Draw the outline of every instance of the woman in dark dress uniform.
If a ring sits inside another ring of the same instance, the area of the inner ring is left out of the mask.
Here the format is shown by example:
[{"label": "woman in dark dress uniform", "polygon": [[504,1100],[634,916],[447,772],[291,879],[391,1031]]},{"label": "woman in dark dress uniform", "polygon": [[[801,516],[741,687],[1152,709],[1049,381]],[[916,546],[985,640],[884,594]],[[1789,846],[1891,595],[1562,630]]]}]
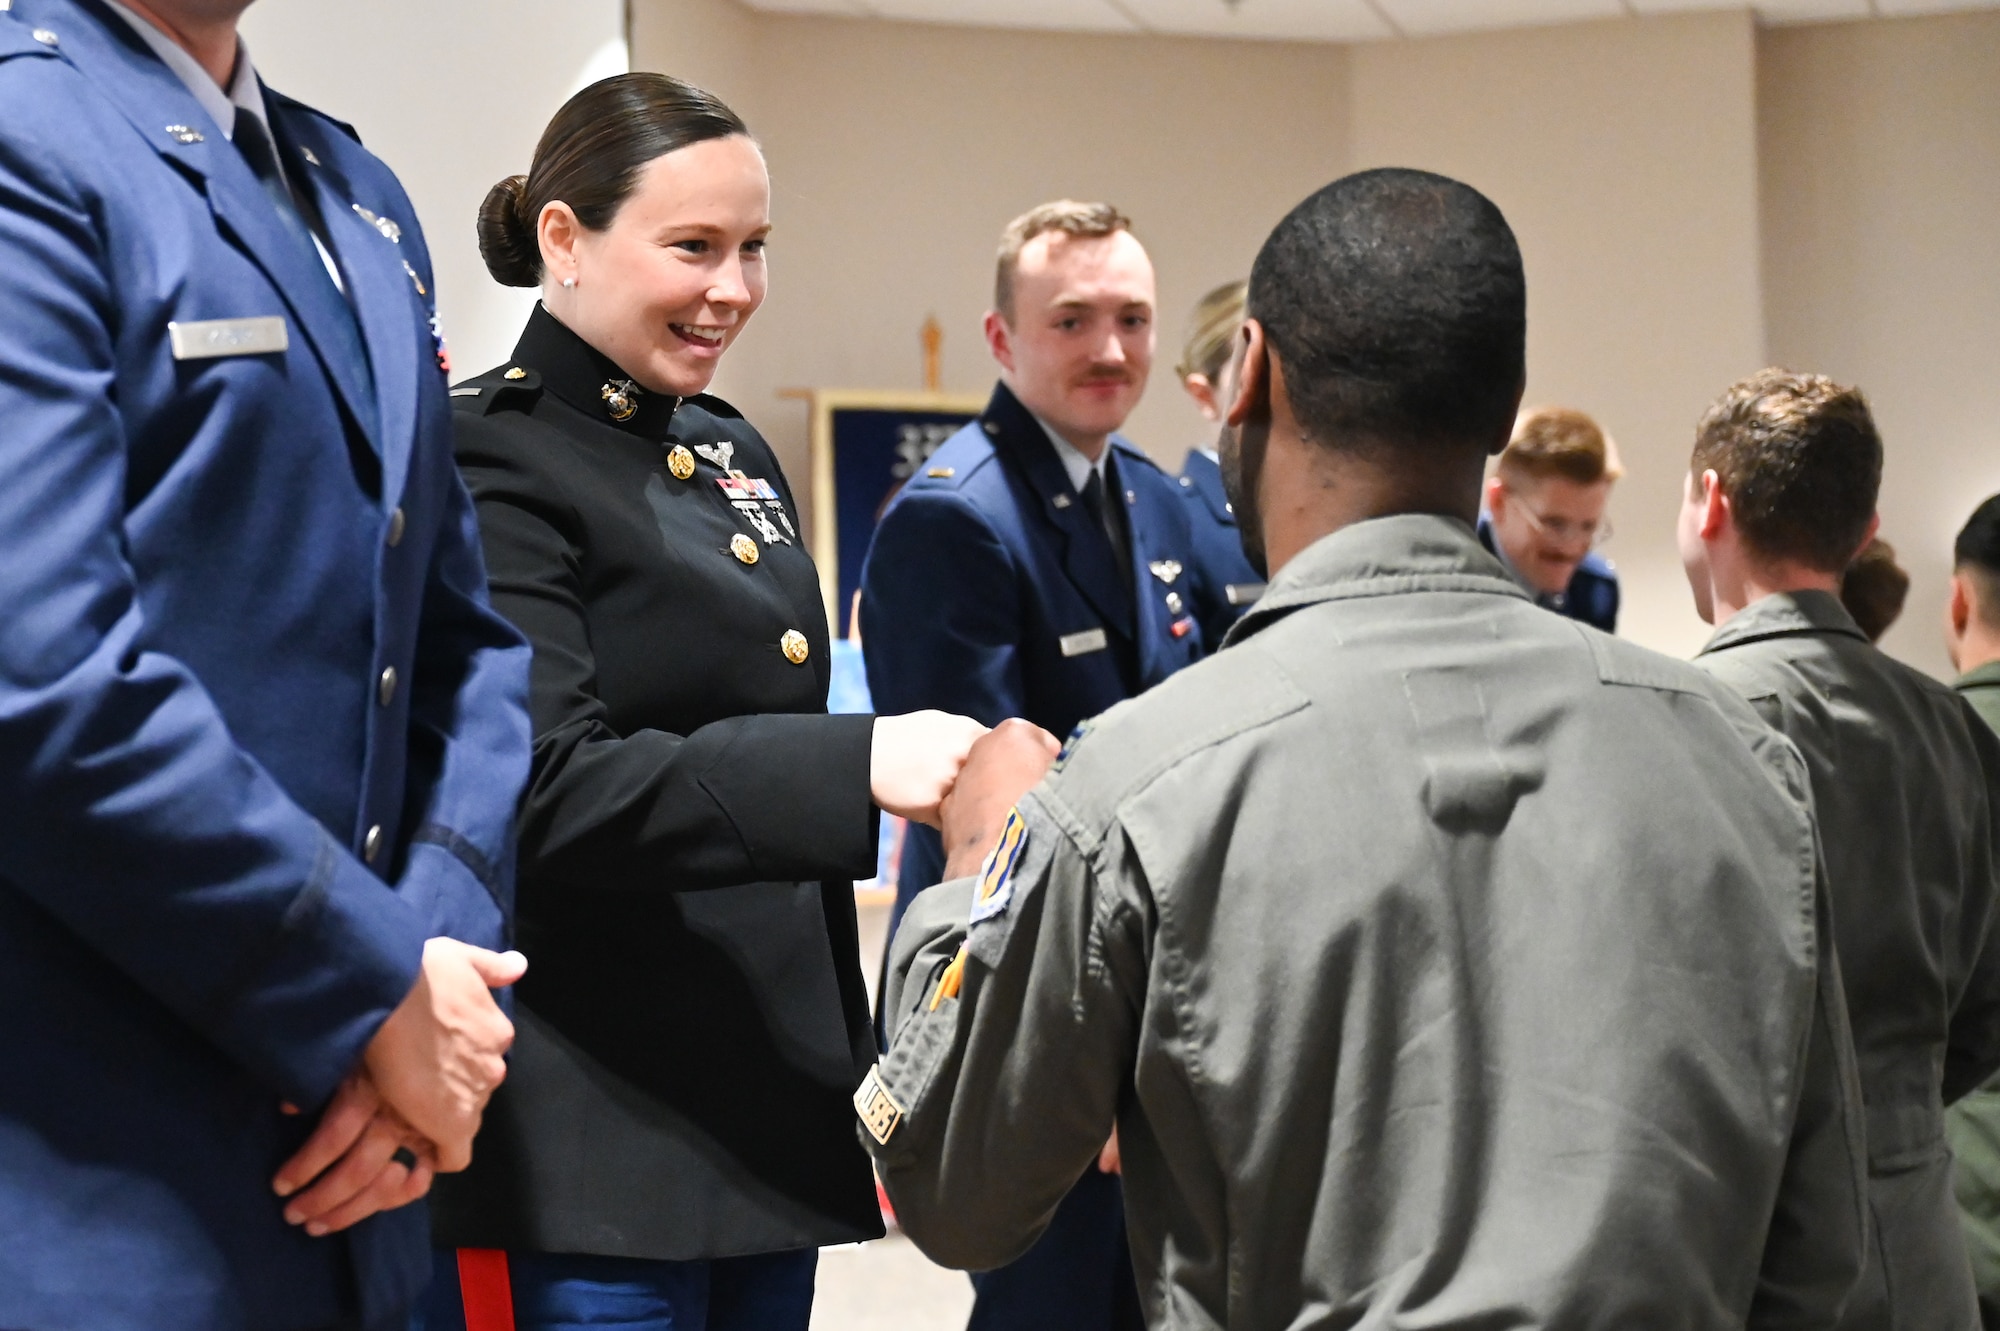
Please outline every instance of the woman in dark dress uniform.
[{"label": "woman in dark dress uniform", "polygon": [[516,994],[517,1039],[507,1082],[489,1107],[472,1168],[434,1192],[440,1276],[424,1309],[424,1328],[508,1326],[493,1314],[511,1300],[512,1326],[805,1329],[818,1247],[882,1234],[869,1162],[857,1143],[850,1096],[874,1058],[850,880],[875,872],[878,808],[931,821],[980,726],[935,712],[895,718],[825,715],[830,656],[821,590],[791,491],[767,443],[730,405],[700,392],[763,296],[769,192],[761,154],[739,120],[713,97],[660,75],[626,74],[591,86],[566,105],[541,139],[530,174],[497,185],[480,214],[481,251],[498,281],[543,289],[510,362],[454,389],[459,461],[477,503],[495,605],[533,641],[534,769],[520,819],[518,945],[532,963]]}]

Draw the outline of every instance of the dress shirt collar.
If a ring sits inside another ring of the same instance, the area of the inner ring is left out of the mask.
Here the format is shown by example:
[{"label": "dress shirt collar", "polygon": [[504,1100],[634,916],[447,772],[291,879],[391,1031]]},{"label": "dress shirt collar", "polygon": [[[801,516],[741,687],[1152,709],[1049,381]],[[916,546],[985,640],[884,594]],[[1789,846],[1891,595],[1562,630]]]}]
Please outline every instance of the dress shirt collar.
[{"label": "dress shirt collar", "polygon": [[235,69],[229,89],[225,92],[191,54],[158,28],[116,0],[104,0],[107,5],[133,28],[150,49],[175,73],[225,136],[233,139],[237,114],[240,110],[254,115],[270,132],[269,122],[260,84],[244,43],[238,37]]},{"label": "dress shirt collar", "polygon": [[1094,462],[1069,442],[1046,421],[1030,412],[1050,440],[1075,491],[1080,495],[1084,490],[1093,470],[1098,476],[1108,494],[1110,482],[1106,468],[1112,451],[1112,444],[1108,439]]}]

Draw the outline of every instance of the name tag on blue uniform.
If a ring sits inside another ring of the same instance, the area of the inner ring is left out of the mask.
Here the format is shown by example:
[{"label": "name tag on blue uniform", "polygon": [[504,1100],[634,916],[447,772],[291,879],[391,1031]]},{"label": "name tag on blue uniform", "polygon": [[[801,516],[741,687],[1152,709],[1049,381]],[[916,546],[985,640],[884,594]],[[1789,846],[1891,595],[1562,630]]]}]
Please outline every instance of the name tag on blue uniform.
[{"label": "name tag on blue uniform", "polygon": [[1059,639],[1059,646],[1063,657],[1073,657],[1106,649],[1108,645],[1108,640],[1105,630],[1098,628],[1081,632],[1063,635]]},{"label": "name tag on blue uniform", "polygon": [[282,316],[259,317],[181,322],[169,322],[168,329],[173,357],[179,361],[268,354],[286,351],[289,345],[287,324]]}]

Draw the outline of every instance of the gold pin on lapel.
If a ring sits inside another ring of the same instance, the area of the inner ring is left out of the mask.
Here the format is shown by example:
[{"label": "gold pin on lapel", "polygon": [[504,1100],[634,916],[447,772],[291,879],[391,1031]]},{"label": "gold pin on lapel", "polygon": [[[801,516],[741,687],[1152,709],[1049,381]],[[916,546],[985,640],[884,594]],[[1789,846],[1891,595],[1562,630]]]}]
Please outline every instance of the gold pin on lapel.
[{"label": "gold pin on lapel", "polygon": [[640,391],[631,380],[613,380],[605,383],[601,388],[600,394],[612,419],[619,422],[627,421],[636,413],[638,396]]},{"label": "gold pin on lapel", "polygon": [[502,377],[509,380],[520,380],[525,378],[527,374],[526,370],[518,366],[507,368]]}]

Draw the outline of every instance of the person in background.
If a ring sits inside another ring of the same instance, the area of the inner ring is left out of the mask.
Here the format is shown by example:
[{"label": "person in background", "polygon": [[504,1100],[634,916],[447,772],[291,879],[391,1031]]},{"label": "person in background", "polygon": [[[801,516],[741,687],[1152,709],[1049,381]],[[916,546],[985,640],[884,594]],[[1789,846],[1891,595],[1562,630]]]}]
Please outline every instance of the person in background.
[{"label": "person in background", "polygon": [[[1946,607],[1945,628],[1947,647],[1958,676],[1954,686],[1991,729],[2000,734],[2000,493],[1979,505],[1956,538],[1951,588]],[[1970,1256],[1982,1325],[1986,1331],[2000,1331],[2000,1078],[1993,1078],[1946,1110],[1945,1128],[1955,1160],[1954,1186]]]},{"label": "person in background", "polygon": [[[1205,644],[1193,601],[1194,549],[1179,488],[1136,447],[1116,434],[1145,389],[1155,346],[1155,279],[1149,258],[1124,217],[1107,204],[1064,200],[1042,205],[1013,220],[1003,232],[985,335],[1002,377],[981,417],[946,441],[889,505],[873,536],[861,579],[864,654],[873,698],[885,709],[944,708],[990,724],[1021,716],[1058,735],[1200,658]],[[1096,1167],[1081,1172],[1045,1237],[1020,1259],[979,1277],[971,1331],[1093,1331],[1139,1325],[1117,1179]],[[935,830],[912,827],[903,846],[896,912],[940,877],[945,858]]]},{"label": "person in background", "polygon": [[[1265,580],[1249,561],[1220,473],[1214,435],[1188,452],[1178,481],[1190,506],[1189,521],[1195,552],[1196,595],[1205,635],[1212,646],[1218,646],[1227,630],[1262,593]],[[1176,373],[1201,417],[1219,430],[1230,387],[1227,377],[1243,316],[1247,283],[1239,279],[1213,289],[1198,301]]]},{"label": "person in background", "polygon": [[1910,576],[1897,562],[1894,548],[1879,537],[1871,539],[1841,576],[1839,591],[1841,602],[1872,644],[1878,643],[1902,613],[1910,584]]},{"label": "person in background", "polygon": [[793,494],[768,445],[731,405],[702,392],[765,298],[770,189],[762,154],[740,119],[714,96],[661,74],[626,73],[590,85],[556,112],[526,174],[496,184],[479,213],[480,250],[495,280],[541,292],[510,361],[453,389],[460,463],[476,501],[498,607],[532,642],[533,772],[521,814],[519,939],[536,981],[518,991],[519,1038],[505,1095],[492,1104],[477,1163],[436,1198],[437,1273],[421,1326],[488,1331],[497,1306],[523,1331],[609,1325],[652,1331],[806,1331],[819,1247],[882,1234],[868,1161],[848,1131],[849,1098],[873,1051],[851,880],[875,873],[878,809],[930,821],[980,725],[955,716],[826,715],[830,649],[818,573],[802,542]]},{"label": "person in background", "polygon": [[1615,632],[1620,595],[1616,570],[1597,550],[1613,533],[1605,511],[1613,485],[1623,473],[1615,445],[1587,414],[1567,407],[1542,407],[1523,413],[1485,488],[1485,504],[1478,527],[1480,539],[1540,605],[1608,632]]},{"label": "person in background", "polygon": [[1797,754],[1742,702],[1691,667],[1541,613],[1473,534],[1485,461],[1508,438],[1525,357],[1526,284],[1513,234],[1492,203],[1457,181],[1399,169],[1349,176],[1312,195],[1281,222],[1257,256],[1222,461],[1244,534],[1274,578],[1219,654],[1089,724],[1053,764],[1048,737],[1010,721],[978,742],[944,810],[950,881],[918,899],[897,938],[888,999],[894,1043],[856,1097],[861,1127],[909,1236],[940,1262],[979,1267],[1026,1245],[1114,1117],[1120,1126],[1133,1244],[1151,1325],[1261,1331],[1309,1327],[1798,1328],[1828,1326],[1860,1269],[1865,1213],[1859,1098],[1840,1000],[1806,782]]},{"label": "person in background", "polygon": [[0,1326],[47,1331],[295,1331],[402,1327],[427,1269],[425,1194],[434,1171],[463,1168],[513,1030],[489,990],[521,974],[508,938],[513,811],[528,770],[527,644],[489,607],[472,505],[451,463],[447,389],[424,238],[400,183],[343,125],[264,86],[237,31],[246,0],[13,1],[0,16],[0,476],[0,1012]]},{"label": "person in background", "polygon": [[1875,1230],[1864,1275],[1840,1325],[1894,1331],[1968,1331],[1979,1322],[1956,1206],[1942,1109],[2000,1069],[2000,740],[1950,687],[1875,650],[1838,599],[1841,574],[1875,534],[1883,445],[1862,393],[1824,377],[1771,368],[1731,385],[1698,422],[1676,534],[1698,612],[1717,629],[1696,663],[1750,701],[1803,755],[1810,777],[1833,906],[1834,935],[1866,1100],[1870,1206]]}]

